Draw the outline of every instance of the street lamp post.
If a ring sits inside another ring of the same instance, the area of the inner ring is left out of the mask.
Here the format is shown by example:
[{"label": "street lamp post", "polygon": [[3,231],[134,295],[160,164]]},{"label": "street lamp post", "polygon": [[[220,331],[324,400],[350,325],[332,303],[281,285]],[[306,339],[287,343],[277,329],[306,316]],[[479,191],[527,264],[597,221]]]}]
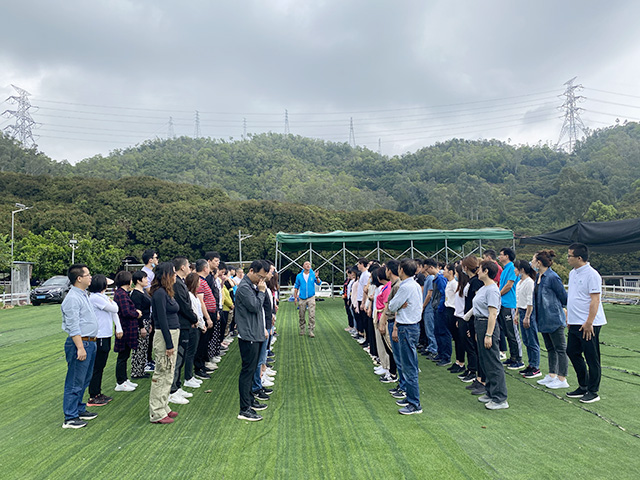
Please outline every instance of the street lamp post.
[{"label": "street lamp post", "polygon": [[14,236],[15,214],[32,208],[33,207],[28,207],[23,204],[19,203],[15,203],[15,207],[19,210],[12,211],[11,230],[11,263],[10,268],[11,272],[10,276],[11,280],[11,303],[13,306],[14,284]]},{"label": "street lamp post", "polygon": [[75,251],[77,247],[78,242],[79,241],[75,239],[75,234],[74,236],[73,234],[72,239],[69,240],[69,244],[72,250],[72,256],[71,263],[72,265],[75,264]]},{"label": "street lamp post", "polygon": [[241,235],[241,230],[238,231],[239,247],[239,256],[240,268],[243,268],[242,259],[242,241],[252,237],[252,235],[248,234],[243,235],[242,233]]}]

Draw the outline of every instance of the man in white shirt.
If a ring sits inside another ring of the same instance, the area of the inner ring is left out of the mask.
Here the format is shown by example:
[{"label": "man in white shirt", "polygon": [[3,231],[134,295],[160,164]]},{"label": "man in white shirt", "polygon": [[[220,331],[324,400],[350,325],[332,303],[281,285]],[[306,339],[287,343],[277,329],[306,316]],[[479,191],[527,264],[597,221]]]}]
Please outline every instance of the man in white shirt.
[{"label": "man in white shirt", "polygon": [[601,400],[598,394],[601,377],[599,338],[601,326],[607,323],[601,302],[601,290],[602,280],[598,273],[588,262],[588,249],[585,244],[575,243],[569,246],[567,258],[569,265],[573,268],[569,275],[569,281],[567,305],[567,323],[569,327],[567,349],[567,353],[575,369],[579,385],[575,391],[567,393],[568,397],[579,398],[582,403],[591,403]]}]

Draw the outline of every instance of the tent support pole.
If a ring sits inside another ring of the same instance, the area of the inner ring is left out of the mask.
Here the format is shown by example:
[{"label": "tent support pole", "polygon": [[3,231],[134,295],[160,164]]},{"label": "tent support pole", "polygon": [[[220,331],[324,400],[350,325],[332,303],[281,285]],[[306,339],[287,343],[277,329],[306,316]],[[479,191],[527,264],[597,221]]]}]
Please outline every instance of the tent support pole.
[{"label": "tent support pole", "polygon": [[448,265],[449,262],[448,251],[448,242],[446,238],[445,239],[445,261]]},{"label": "tent support pole", "polygon": [[342,247],[343,253],[343,272],[346,280],[347,275],[346,266],[346,244],[347,243],[343,242],[343,249]]}]

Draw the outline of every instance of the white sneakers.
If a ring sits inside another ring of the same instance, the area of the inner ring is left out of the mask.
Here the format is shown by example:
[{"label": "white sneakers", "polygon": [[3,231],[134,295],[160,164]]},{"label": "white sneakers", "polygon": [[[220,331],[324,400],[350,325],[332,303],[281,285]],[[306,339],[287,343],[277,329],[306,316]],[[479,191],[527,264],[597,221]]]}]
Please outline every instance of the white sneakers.
[{"label": "white sneakers", "polygon": [[178,394],[178,392],[173,392],[175,393],[170,394],[168,398],[168,402],[176,404],[188,404],[189,402],[190,401]]},{"label": "white sneakers", "polygon": [[221,356],[216,356],[211,359],[212,362],[217,364],[218,363],[221,361]]},{"label": "white sneakers", "polygon": [[131,387],[135,388],[139,385],[136,383],[131,382],[128,378],[124,383]]},{"label": "white sneakers", "polygon": [[266,374],[271,377],[275,376],[277,373],[278,372],[270,368],[267,368],[265,371]]},{"label": "white sneakers", "polygon": [[374,369],[374,373],[377,375],[383,375],[388,373],[388,372],[384,367],[380,366],[379,366]]},{"label": "white sneakers", "polygon": [[130,392],[135,390],[135,387],[131,386],[126,381],[121,384],[117,384],[114,390],[120,392]]},{"label": "white sneakers", "polygon": [[201,385],[202,384],[195,380],[197,380],[196,377],[192,377],[192,378],[184,382],[184,386],[192,388],[199,388]]},{"label": "white sneakers", "polygon": [[270,387],[274,385],[274,382],[268,377],[263,376],[261,380],[263,387]]},{"label": "white sneakers", "polygon": [[566,380],[562,381],[557,377],[550,382],[546,383],[546,387],[552,389],[569,388],[570,386]]},{"label": "white sneakers", "polygon": [[557,377],[553,377],[548,374],[542,379],[537,381],[537,383],[541,385],[545,385],[555,380],[556,378]]},{"label": "white sneakers", "polygon": [[205,362],[205,368],[209,369],[210,370],[216,370],[218,367],[217,363],[209,362]]},{"label": "white sneakers", "polygon": [[188,398],[193,397],[194,394],[189,392],[184,391],[182,388],[179,388],[175,393],[183,397],[184,398]]}]

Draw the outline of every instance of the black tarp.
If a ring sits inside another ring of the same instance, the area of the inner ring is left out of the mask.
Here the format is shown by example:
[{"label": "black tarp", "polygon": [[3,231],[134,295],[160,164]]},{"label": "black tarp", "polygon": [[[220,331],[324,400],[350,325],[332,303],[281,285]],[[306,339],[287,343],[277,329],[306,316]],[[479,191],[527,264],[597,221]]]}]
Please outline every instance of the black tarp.
[{"label": "black tarp", "polygon": [[520,238],[520,244],[560,245],[567,246],[573,243],[582,243],[588,246],[591,251],[603,253],[626,253],[640,250],[640,218],[626,220],[603,222],[580,222],[558,230],[535,236]]}]

